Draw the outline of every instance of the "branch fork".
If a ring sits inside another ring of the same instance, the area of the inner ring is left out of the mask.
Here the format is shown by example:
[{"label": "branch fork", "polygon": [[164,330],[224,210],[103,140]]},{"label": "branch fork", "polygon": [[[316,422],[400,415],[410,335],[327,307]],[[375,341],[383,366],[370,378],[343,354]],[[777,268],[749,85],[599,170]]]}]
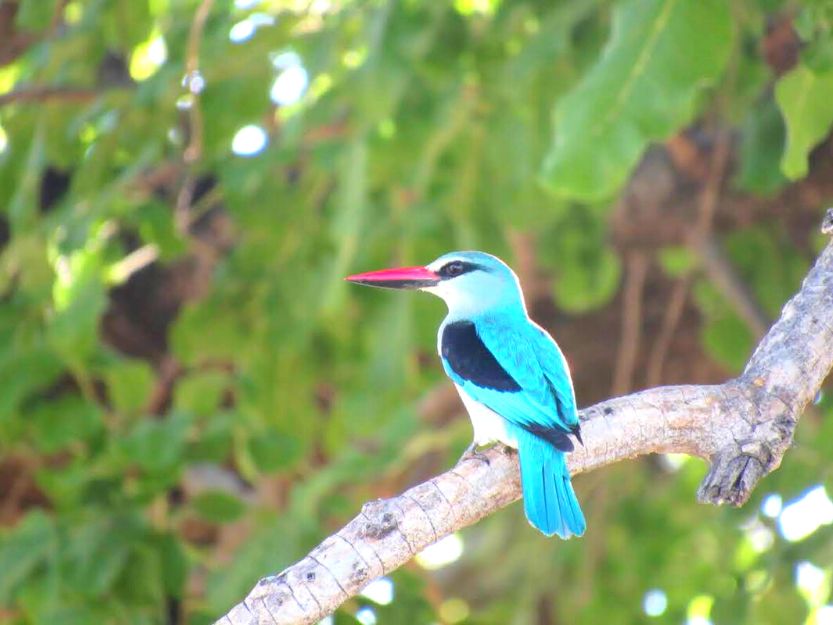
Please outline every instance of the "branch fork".
[{"label": "branch fork", "polygon": [[[573,475],[648,453],[684,453],[705,458],[711,466],[696,495],[703,503],[741,505],[746,502],[761,478],[778,467],[784,454],[790,448],[798,418],[814,397],[833,365],[833,327],[827,320],[833,318],[833,244],[827,245],[796,295],[785,305],[780,318],[763,338],[740,376],[719,385],[658,387],[600,403],[581,411],[584,444],[567,457]],[[393,498],[368,502],[351,522],[321,543],[308,556],[277,575],[264,577],[241,603],[217,621],[217,625],[304,625],[318,622],[376,578],[397,569],[430,544],[489,515],[521,497],[517,457],[498,445],[484,452],[489,463],[463,458],[455,467]],[[828,211],[821,230],[833,236],[833,208]]]}]

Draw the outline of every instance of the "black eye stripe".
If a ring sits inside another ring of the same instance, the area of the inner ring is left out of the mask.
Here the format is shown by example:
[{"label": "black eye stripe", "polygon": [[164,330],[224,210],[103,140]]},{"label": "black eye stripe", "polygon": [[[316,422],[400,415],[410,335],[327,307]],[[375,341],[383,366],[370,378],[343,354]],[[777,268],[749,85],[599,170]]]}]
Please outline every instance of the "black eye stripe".
[{"label": "black eye stripe", "polygon": [[452,276],[461,275],[464,271],[464,266],[462,262],[457,261],[449,263],[446,267],[447,273]]},{"label": "black eye stripe", "polygon": [[447,263],[440,268],[437,273],[443,278],[452,278],[472,271],[481,270],[486,270],[484,267],[475,263],[459,260],[455,260]]}]

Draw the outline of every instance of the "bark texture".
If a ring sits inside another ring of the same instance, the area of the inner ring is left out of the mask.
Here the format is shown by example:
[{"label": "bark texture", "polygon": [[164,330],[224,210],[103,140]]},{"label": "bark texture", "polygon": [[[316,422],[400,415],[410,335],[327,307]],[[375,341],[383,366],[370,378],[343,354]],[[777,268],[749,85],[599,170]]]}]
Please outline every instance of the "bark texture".
[{"label": "bark texture", "polygon": [[[678,452],[703,457],[711,466],[697,494],[700,502],[742,505],[761,478],[778,467],[792,440],[798,418],[815,395],[833,365],[833,244],[829,244],[805,279],[800,291],[784,306],[781,316],[761,341],[741,375],[720,385],[660,387],[599,403],[581,412],[584,445],[568,456],[573,475],[647,453]],[[262,578],[249,595],[216,623],[220,625],[299,625],[317,622],[378,577],[396,569],[433,542],[488,515],[520,498],[518,461],[514,453],[500,446],[486,452],[490,464],[474,458],[461,461],[454,468],[393,498],[368,502],[355,518],[302,559],[279,574]],[[823,230],[833,234],[833,208],[825,219]]]}]

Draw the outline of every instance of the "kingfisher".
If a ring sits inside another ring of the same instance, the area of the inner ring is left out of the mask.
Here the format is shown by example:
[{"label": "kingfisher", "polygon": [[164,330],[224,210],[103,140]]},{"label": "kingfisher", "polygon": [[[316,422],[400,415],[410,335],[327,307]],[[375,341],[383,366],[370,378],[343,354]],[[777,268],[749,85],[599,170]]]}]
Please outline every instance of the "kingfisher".
[{"label": "kingfisher", "polygon": [[508,265],[495,256],[480,251],[462,251],[445,254],[426,266],[393,268],[352,275],[345,279],[351,282],[380,288],[421,290],[443,298],[449,311],[439,328],[437,347],[444,371],[453,382],[471,419],[474,432],[473,441],[463,456],[477,454],[479,448],[500,442],[518,451],[525,513],[530,524],[547,536],[555,534],[565,539],[584,534],[586,522],[572,486],[565,455],[574,449],[573,439],[582,443],[575,397],[568,364],[557,344],[546,331],[530,319],[517,276]]}]

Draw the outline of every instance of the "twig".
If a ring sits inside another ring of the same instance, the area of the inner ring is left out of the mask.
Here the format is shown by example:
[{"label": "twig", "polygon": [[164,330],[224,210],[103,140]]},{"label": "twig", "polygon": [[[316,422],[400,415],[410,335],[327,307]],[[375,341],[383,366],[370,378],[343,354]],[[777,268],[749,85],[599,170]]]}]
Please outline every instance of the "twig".
[{"label": "twig", "polygon": [[551,297],[550,281],[543,278],[540,273],[536,253],[536,243],[534,235],[528,232],[524,232],[513,229],[508,229],[506,236],[512,250],[515,261],[515,270],[521,283],[527,304],[531,309],[537,300]]},{"label": "twig", "polygon": [[714,150],[708,179],[701,195],[698,211],[698,219],[690,241],[690,247],[698,257],[710,281],[714,284],[758,338],[764,335],[769,325],[769,320],[758,304],[755,297],[737,273],[731,261],[727,258],[713,235],[712,226],[719,198],[720,191],[727,167],[730,149],[730,138],[728,132],[721,132],[718,137]]},{"label": "twig", "polygon": [[63,17],[65,9],[68,3],[68,0],[58,0],[55,4],[49,27],[48,28],[49,38],[54,37],[63,23]]},{"label": "twig", "polygon": [[117,284],[121,284],[127,280],[134,274],[156,261],[159,257],[159,247],[152,243],[141,246],[133,251],[116,263],[113,264],[109,272],[109,276],[112,281]]},{"label": "twig", "polygon": [[12,484],[4,493],[2,502],[0,505],[0,522],[10,525],[10,522],[14,517],[15,512],[17,512],[21,497],[32,484],[33,480],[31,479],[29,474],[22,470],[21,472],[16,475]]},{"label": "twig", "polygon": [[[695,253],[700,252],[698,246],[707,240],[712,241],[712,228],[721,186],[729,158],[729,134],[719,133],[708,169],[698,165],[699,161],[695,157],[696,150],[688,142],[681,139],[668,143],[669,151],[677,164],[682,163],[705,179],[697,207],[697,219],[690,245]],[[645,382],[648,387],[656,386],[661,382],[663,365],[675,331],[682,315],[691,280],[691,275],[685,275],[675,284],[663,316],[661,330],[651,349]]]},{"label": "twig", "polygon": [[[184,83],[191,99],[188,115],[188,143],[183,152],[183,161],[188,168],[201,159],[203,149],[203,120],[200,95],[202,87],[196,88],[195,80],[203,80],[199,70],[199,60],[200,46],[205,25],[213,4],[213,0],[202,0],[196,11],[190,28],[186,52],[186,57]],[[196,181],[193,172],[189,171],[186,175],[176,201],[174,216],[174,221],[178,231],[184,236],[188,234],[189,226],[189,213],[196,185]]]},{"label": "twig", "polygon": [[738,274],[731,262],[726,256],[715,239],[711,237],[702,239],[696,242],[696,251],[703,268],[711,282],[716,286],[757,338],[763,336],[767,329],[769,321],[766,315],[760,307],[754,295]]},{"label": "twig", "polygon": [[[800,292],[785,305],[781,317],[761,341],[742,375],[720,385],[662,387],[603,402],[582,412],[585,445],[569,455],[569,468],[574,475],[646,453],[682,452],[708,459],[711,467],[698,492],[700,502],[743,505],[763,476],[777,468],[790,445],[798,419],[833,366],[833,244],[829,244],[805,279]],[[317,622],[366,586],[370,581],[401,566],[428,545],[499,510],[521,496],[517,456],[498,446],[485,452],[491,463],[465,459],[450,471],[416,486],[394,499],[368,502],[357,517],[324,541],[306,557],[277,575],[262,578],[249,595],[216,623],[223,625],[304,625]]]},{"label": "twig", "polygon": [[[729,162],[731,139],[729,132],[718,132],[706,180],[698,202],[697,219],[689,241],[689,246],[698,258],[709,280],[714,284],[759,339],[767,330],[769,321],[757,303],[754,296],[743,282],[732,264],[723,252],[713,233],[713,223],[720,197],[720,193]],[[665,315],[663,330],[654,347],[649,367],[649,386],[659,383],[663,362],[675,327],[682,313],[685,296],[688,288],[687,283],[678,282]]]},{"label": "twig", "polygon": [[455,390],[454,386],[445,380],[424,394],[417,407],[417,413],[421,420],[435,424],[442,424],[448,422],[454,415],[462,412],[463,406],[459,396]]},{"label": "twig", "polygon": [[192,164],[201,158],[203,146],[203,123],[199,89],[194,89],[192,81],[200,76],[199,63],[200,46],[205,25],[213,4],[213,0],[202,0],[195,13],[189,33],[186,55],[185,74],[185,84],[192,98],[191,106],[189,110],[189,143],[183,154],[186,164]]},{"label": "twig", "polygon": [[657,386],[661,381],[662,373],[668,351],[673,337],[682,315],[691,280],[690,276],[686,275],[679,279],[675,284],[666,307],[660,332],[652,347],[648,362],[646,377],[646,386],[650,387]]},{"label": "twig", "polygon": [[0,108],[14,103],[43,102],[50,100],[61,100],[71,102],[89,102],[103,93],[100,89],[67,87],[63,86],[36,86],[21,89],[0,95]]},{"label": "twig", "polygon": [[171,356],[167,355],[159,362],[156,382],[151,392],[146,406],[144,412],[153,415],[159,415],[170,400],[174,384],[183,371],[181,365]]},{"label": "twig", "polygon": [[621,337],[613,379],[612,388],[612,395],[617,396],[627,393],[632,388],[635,368],[641,340],[642,308],[642,302],[645,283],[649,262],[648,256],[644,251],[634,250],[628,255],[626,266],[626,280],[624,289]]},{"label": "twig", "polygon": [[700,196],[698,208],[698,217],[695,227],[695,236],[705,237],[710,235],[724,177],[726,172],[730,150],[730,136],[726,131],[718,133],[715,146],[712,154],[711,163],[707,179]]},{"label": "twig", "polygon": [[174,209],[174,224],[178,233],[185,238],[189,235],[190,218],[189,215],[191,205],[193,200],[196,183],[193,173],[188,171],[177,195],[176,202]]}]

